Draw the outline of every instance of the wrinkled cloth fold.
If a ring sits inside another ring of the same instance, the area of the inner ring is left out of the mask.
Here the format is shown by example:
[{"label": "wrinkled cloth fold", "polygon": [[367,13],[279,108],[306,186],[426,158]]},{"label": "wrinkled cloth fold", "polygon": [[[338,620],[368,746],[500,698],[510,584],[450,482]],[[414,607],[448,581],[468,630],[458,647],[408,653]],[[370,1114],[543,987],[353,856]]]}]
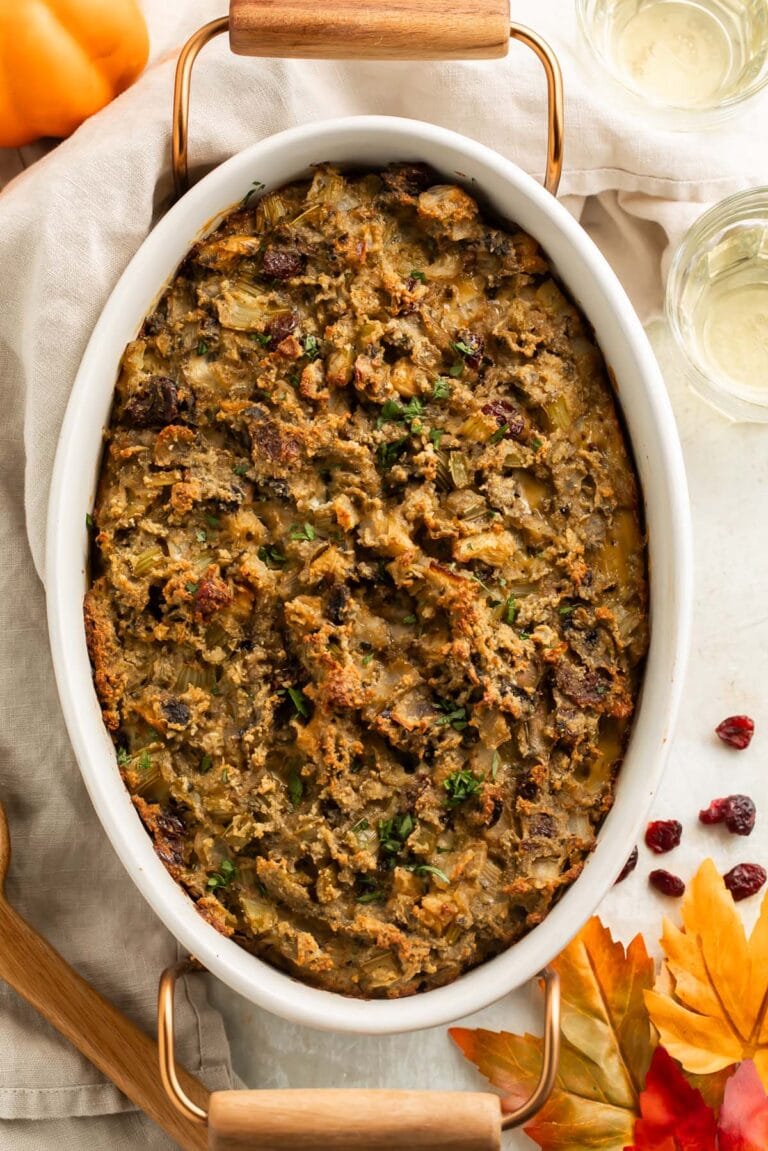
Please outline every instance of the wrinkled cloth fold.
[{"label": "wrinkled cloth fold", "polygon": [[[0,156],[3,306],[0,310],[0,373],[4,411],[0,437],[0,628],[0,719],[4,746],[0,764],[0,797],[8,808],[15,851],[8,891],[13,902],[88,979],[145,1027],[152,1027],[157,976],[179,949],[135,890],[104,837],[78,774],[60,714],[47,647],[43,586],[47,496],[58,434],[72,382],[93,325],[122,270],[170,201],[169,132],[174,61],[183,40],[201,23],[222,14],[225,0],[144,0],[153,45],[150,66],[134,86],[54,149],[47,142]],[[578,45],[573,0],[517,0],[513,16],[548,38],[562,59],[566,93],[566,156],[560,195],[612,261],[644,320],[660,314],[664,262],[689,223],[711,202],[743,187],[768,182],[764,152],[752,142],[762,137],[765,101],[757,101],[736,120],[708,133],[679,135],[649,128],[615,106],[595,66]],[[420,118],[455,129],[496,149],[538,178],[544,167],[545,84],[535,56],[514,43],[506,60],[465,63],[376,63],[258,60],[233,57],[223,38],[206,48],[198,60],[193,83],[190,148],[193,179],[246,145],[284,128],[338,116],[368,113]],[[143,1116],[125,1113],[128,1102],[8,989],[0,984],[0,1148],[24,1151],[171,1146]],[[230,1083],[228,1048],[220,1018],[207,1004],[203,981],[196,980],[179,997],[180,1056],[213,1087]]]}]

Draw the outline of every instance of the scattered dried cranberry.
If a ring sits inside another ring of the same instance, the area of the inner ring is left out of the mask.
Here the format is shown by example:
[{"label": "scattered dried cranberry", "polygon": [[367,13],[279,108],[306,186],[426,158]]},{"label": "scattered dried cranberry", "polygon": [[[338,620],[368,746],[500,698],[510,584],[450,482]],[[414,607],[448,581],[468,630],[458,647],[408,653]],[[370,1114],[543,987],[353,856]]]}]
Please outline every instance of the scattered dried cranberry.
[{"label": "scattered dried cranberry", "polygon": [[754,734],[754,721],[746,715],[735,715],[725,719],[716,727],[715,732],[723,742],[737,749],[742,750],[748,747]]},{"label": "scattered dried cranberry", "polygon": [[657,820],[648,824],[645,835],[646,845],[653,851],[659,854],[668,852],[679,845],[682,833],[682,826],[680,822],[675,820]]},{"label": "scattered dried cranberry", "polygon": [[678,877],[663,869],[657,869],[650,872],[649,877],[649,882],[659,891],[663,894],[673,897],[679,897],[683,895],[685,891],[685,883]]},{"label": "scattered dried cranberry", "polygon": [[765,884],[767,876],[766,871],[761,865],[746,863],[737,865],[727,873],[723,877],[726,886],[735,901],[740,901],[754,895]]},{"label": "scattered dried cranberry", "polygon": [[299,319],[298,314],[292,310],[278,313],[267,325],[266,331],[272,344],[276,346],[289,335],[292,333]]},{"label": "scattered dried cranberry", "polygon": [[494,418],[499,427],[506,427],[505,438],[517,438],[525,431],[526,422],[524,416],[514,404],[507,400],[502,399],[490,402],[482,407],[482,412]]},{"label": "scattered dried cranberry", "polygon": [[724,822],[727,828],[732,834],[749,835],[754,828],[756,813],[755,803],[746,795],[732,795],[727,797],[713,800],[707,809],[700,811],[699,819],[702,823],[710,825]]},{"label": "scattered dried cranberry", "polygon": [[262,273],[265,277],[280,280],[286,280],[300,274],[304,265],[304,257],[296,248],[269,246],[264,253],[262,264]]},{"label": "scattered dried cranberry", "polygon": [[629,876],[636,868],[638,861],[638,847],[635,846],[618,876],[615,882],[616,885],[621,882]]}]

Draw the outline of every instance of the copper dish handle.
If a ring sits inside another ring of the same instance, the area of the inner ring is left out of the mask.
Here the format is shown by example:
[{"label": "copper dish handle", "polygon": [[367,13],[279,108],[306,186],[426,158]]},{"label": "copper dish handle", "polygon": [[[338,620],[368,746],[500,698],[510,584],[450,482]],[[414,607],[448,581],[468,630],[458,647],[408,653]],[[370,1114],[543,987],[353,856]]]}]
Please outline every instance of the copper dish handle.
[{"label": "copper dish handle", "polygon": [[212,1093],[207,1110],[191,1100],[177,1078],[174,1050],[174,988],[179,975],[204,969],[191,958],[168,968],[161,977],[158,995],[158,1042],[161,1081],[172,1104],[187,1121],[208,1126],[209,1149],[217,1151],[248,1147],[249,1151],[289,1151],[298,1146],[304,1151],[380,1151],[409,1151],[416,1146],[422,1151],[499,1151],[501,1132],[522,1125],[541,1109],[555,1084],[560,1044],[560,977],[548,968],[542,974],[545,992],[545,1020],[543,1062],[539,1080],[528,1101],[511,1113],[501,1114],[499,1097],[490,1093],[368,1090],[364,1089],[331,1090],[232,1091]]},{"label": "copper dish handle", "polygon": [[[199,52],[210,40],[230,30],[230,17],[222,17],[201,27],[186,42],[178,59],[174,81],[172,135],[172,162],[175,192],[177,198],[189,188],[188,159],[188,142],[189,106],[192,69]],[[557,57],[549,45],[533,31],[520,25],[510,24],[508,38],[522,42],[536,54],[544,67],[548,96],[548,122],[546,164],[543,186],[553,195],[557,194],[563,165],[564,118],[562,74]],[[366,58],[378,58],[368,51]],[[393,58],[394,49],[385,57]],[[468,50],[465,55],[477,55]]]}]

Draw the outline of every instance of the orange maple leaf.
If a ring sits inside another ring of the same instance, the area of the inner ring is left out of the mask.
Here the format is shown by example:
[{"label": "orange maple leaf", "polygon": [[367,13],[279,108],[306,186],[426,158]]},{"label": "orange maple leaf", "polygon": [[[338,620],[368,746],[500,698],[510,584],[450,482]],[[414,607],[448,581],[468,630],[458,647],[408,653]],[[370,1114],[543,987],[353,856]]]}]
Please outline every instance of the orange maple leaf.
[{"label": "orange maple leaf", "polygon": [[753,1059],[763,1084],[768,1087],[768,897],[763,900],[759,919],[749,939],[730,895],[712,860],[705,860],[691,882],[682,907],[683,931],[665,919],[661,942],[667,959],[655,989],[644,993],[651,1020],[659,1031],[661,1043],[686,1071],[708,1076],[744,1059]]},{"label": "orange maple leaf", "polygon": [[[613,940],[609,932],[595,916],[552,965],[561,977],[562,1009],[562,1037],[561,1058],[555,1087],[545,1106],[524,1130],[545,1151],[623,1151],[633,1140],[634,1123],[639,1114],[638,1099],[651,1061],[655,1040],[642,996],[653,984],[654,966],[639,935],[626,948]],[[541,1068],[542,1041],[532,1036],[455,1028],[449,1032],[462,1051],[505,1095],[504,1106],[511,1111],[530,1094]]]}]

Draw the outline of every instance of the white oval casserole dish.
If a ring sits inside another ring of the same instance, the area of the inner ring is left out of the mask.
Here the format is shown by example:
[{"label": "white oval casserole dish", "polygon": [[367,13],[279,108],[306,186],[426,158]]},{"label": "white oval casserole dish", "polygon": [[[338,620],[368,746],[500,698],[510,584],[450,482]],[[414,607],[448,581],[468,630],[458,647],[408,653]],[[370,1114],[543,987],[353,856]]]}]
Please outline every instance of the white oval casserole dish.
[{"label": "white oval casserole dish", "polygon": [[[212,171],[168,212],[137,252],[112,293],[93,332],[73,387],[60,437],[49,501],[46,576],[51,647],[63,712],[82,774],[101,822],[129,874],[165,925],[207,968],[254,1003],[292,1021],[324,1029],[383,1034],[436,1026],[482,1008],[536,975],[569,942],[612,885],[639,833],[660,779],[682,687],[692,604],[691,534],[685,474],[675,422],[661,375],[643,330],[620,284],[593,243],[560,203],[511,162],[470,139],[426,123],[389,117],[357,117],[294,128],[257,143]],[[92,682],[83,619],[88,541],[85,514],[92,506],[102,446],[121,354],[189,248],[258,179],[269,190],[306,175],[310,165],[322,161],[373,167],[391,162],[418,160],[478,191],[498,215],[530,232],[542,245],[556,271],[590,322],[613,374],[641,480],[649,542],[651,577],[651,641],[642,694],[612,809],[585,870],[541,924],[505,952],[447,985],[406,999],[364,1001],[313,988],[266,964],[211,928],[163,867],[123,785]]]}]

